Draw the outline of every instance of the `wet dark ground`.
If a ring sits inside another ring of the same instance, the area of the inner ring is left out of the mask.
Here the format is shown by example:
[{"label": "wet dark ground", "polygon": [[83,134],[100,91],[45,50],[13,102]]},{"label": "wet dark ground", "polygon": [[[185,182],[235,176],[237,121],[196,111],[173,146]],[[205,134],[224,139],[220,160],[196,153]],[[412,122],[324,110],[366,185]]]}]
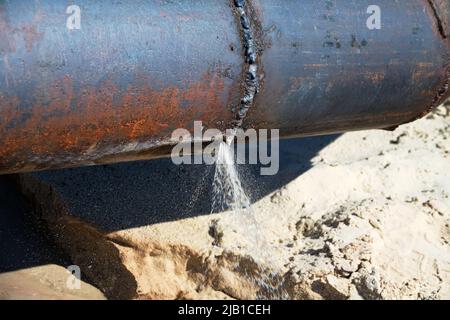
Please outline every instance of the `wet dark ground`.
[{"label": "wet dark ground", "polygon": [[27,268],[49,264],[56,264],[64,267],[71,265],[69,259],[52,244],[45,236],[45,230],[41,230],[32,219],[32,210],[25,199],[19,193],[10,177],[4,176],[0,176],[0,273],[18,270]]},{"label": "wet dark ground", "polygon": [[[90,223],[102,231],[109,232],[209,214],[211,213],[212,185],[215,166],[207,165],[175,165],[170,158],[152,160],[136,162],[33,173],[31,175],[42,183],[49,185],[57,192],[70,214]],[[280,171],[274,176],[260,176],[260,165],[239,165],[239,171],[243,185],[250,198],[254,202],[284,186],[299,176],[311,167],[311,159],[324,147],[336,139],[336,135],[310,138],[285,140],[280,140]]]},{"label": "wet dark ground", "polygon": [[[177,166],[168,158],[158,160],[50,171],[29,174],[56,190],[70,213],[94,225],[101,230],[107,232],[209,214],[211,210],[211,189],[215,166],[199,165],[187,165]],[[16,189],[11,177],[0,176],[0,273],[41,265],[52,264],[67,266],[71,264],[68,258],[58,250],[46,236],[46,231],[37,225],[30,207],[27,202]],[[273,176],[261,176],[259,165],[240,165],[239,170],[244,187],[254,202],[287,184],[311,168],[311,159],[324,147],[335,140],[337,136],[323,136],[310,138],[286,140],[280,141],[280,172]]]}]

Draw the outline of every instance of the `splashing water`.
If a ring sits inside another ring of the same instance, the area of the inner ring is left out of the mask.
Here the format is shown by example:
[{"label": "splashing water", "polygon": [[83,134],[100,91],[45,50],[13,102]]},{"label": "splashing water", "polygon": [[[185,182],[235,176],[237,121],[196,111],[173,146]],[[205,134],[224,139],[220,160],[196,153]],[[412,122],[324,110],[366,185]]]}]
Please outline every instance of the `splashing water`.
[{"label": "splashing water", "polygon": [[[213,182],[212,212],[223,212],[229,210],[233,211],[222,223],[227,225],[227,230],[234,230],[239,239],[239,247],[245,247],[255,261],[260,262],[262,266],[267,266],[267,274],[259,273],[257,278],[251,279],[266,292],[265,296],[274,299],[286,299],[286,293],[278,286],[272,284],[274,275],[270,271],[275,264],[273,257],[269,255],[267,248],[268,244],[251,207],[251,202],[243,187],[235,162],[232,141],[228,136],[227,142],[221,142],[218,151]],[[239,268],[237,264],[235,267]]]},{"label": "splashing water", "polygon": [[213,202],[212,207],[213,211],[224,211],[230,209],[237,212],[250,208],[250,200],[243,187],[235,164],[232,147],[229,143],[221,142],[219,148],[216,162],[216,166],[213,183]]},{"label": "splashing water", "polygon": [[227,139],[227,143],[221,141],[216,160],[216,164],[213,182],[213,191],[212,212],[223,212],[229,210],[233,211],[227,220],[230,230],[233,230],[240,235],[240,239],[248,250],[251,250],[253,257],[260,258],[261,262],[267,262],[265,256],[266,250],[264,250],[266,243],[265,239],[262,235],[261,229],[253,211],[251,207],[251,202],[243,187],[237,168],[234,157],[232,139]]},{"label": "splashing water", "polygon": [[261,235],[260,228],[251,206],[251,202],[243,187],[235,162],[232,141],[228,139],[227,142],[221,142],[219,148],[216,160],[216,165],[213,182],[213,191],[212,212],[223,212],[229,210],[233,211],[227,218],[229,230],[233,230],[240,235],[240,240],[244,242],[245,247],[252,252],[252,256],[260,255],[265,252],[263,241],[265,240]]}]

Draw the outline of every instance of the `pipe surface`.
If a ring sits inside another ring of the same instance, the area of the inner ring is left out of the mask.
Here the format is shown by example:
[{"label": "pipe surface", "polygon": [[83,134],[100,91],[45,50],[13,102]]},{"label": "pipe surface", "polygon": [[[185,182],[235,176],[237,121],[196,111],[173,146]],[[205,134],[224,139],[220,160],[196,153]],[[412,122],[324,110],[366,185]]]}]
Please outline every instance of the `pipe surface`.
[{"label": "pipe surface", "polygon": [[[253,5],[255,14],[259,19],[266,47],[261,57],[261,63],[264,69],[264,89],[256,97],[255,108],[251,109],[246,119],[247,125],[270,128],[277,127],[282,128],[285,135],[309,135],[375,128],[394,128],[400,124],[412,121],[425,114],[440,103],[448,88],[450,52],[448,40],[439,28],[440,23],[429,1],[377,1],[381,11],[381,30],[371,30],[366,27],[367,9],[374,1],[366,0],[304,1],[299,5],[285,5],[294,1],[272,0],[254,0]],[[441,1],[442,9],[444,3],[450,7],[448,0]]]},{"label": "pipe surface", "polygon": [[[381,29],[370,30],[367,26],[368,8],[373,1],[359,0],[298,1],[274,0],[237,0],[133,1],[79,0],[74,2],[45,0],[0,1],[0,174],[151,158],[170,154],[170,134],[177,128],[192,129],[194,120],[201,120],[206,128],[226,129],[236,126],[247,128],[278,128],[282,136],[303,136],[375,128],[391,128],[420,117],[436,106],[447,96],[450,54],[448,1],[434,0],[376,1],[381,10]],[[79,29],[73,19],[75,2],[79,9]]]}]

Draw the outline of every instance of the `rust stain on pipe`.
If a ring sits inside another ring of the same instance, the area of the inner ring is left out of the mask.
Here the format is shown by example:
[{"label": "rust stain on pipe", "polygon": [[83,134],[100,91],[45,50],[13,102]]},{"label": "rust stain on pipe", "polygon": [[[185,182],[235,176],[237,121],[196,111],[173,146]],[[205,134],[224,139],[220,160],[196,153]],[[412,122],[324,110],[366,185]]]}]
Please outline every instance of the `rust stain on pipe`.
[{"label": "rust stain on pipe", "polygon": [[[16,167],[28,166],[29,171],[43,168],[64,166],[82,160],[88,162],[109,154],[111,149],[120,154],[120,145],[125,150],[132,144],[139,145],[168,140],[172,131],[178,128],[191,128],[195,120],[202,120],[205,126],[226,128],[218,120],[231,121],[231,113],[223,105],[220,96],[224,89],[224,84],[220,76],[215,73],[205,75],[202,82],[188,84],[184,91],[177,87],[166,87],[161,90],[155,90],[148,84],[128,87],[124,92],[120,91],[113,81],[106,81],[98,87],[86,87],[75,90],[72,79],[68,76],[57,81],[49,87],[47,96],[41,98],[39,91],[32,94],[38,98],[28,111],[18,113],[17,108],[20,103],[20,97],[2,97],[2,125],[0,129],[3,144],[0,150],[0,169],[14,171]],[[33,162],[17,163],[15,159],[26,159],[33,153]],[[73,105],[75,95],[79,97]]]},{"label": "rust stain on pipe", "polygon": [[126,1],[122,3],[79,1],[82,11],[82,30],[70,30],[66,28],[66,1],[42,1],[37,9],[29,0],[18,3],[0,3],[0,144],[0,173],[39,170],[153,157],[166,154],[171,132],[177,128],[192,129],[194,120],[201,120],[206,127],[226,129],[233,119],[232,106],[239,101],[240,72],[243,63],[238,50],[230,50],[231,46],[240,47],[230,4],[219,0],[199,1],[188,3],[158,3],[151,1]]}]

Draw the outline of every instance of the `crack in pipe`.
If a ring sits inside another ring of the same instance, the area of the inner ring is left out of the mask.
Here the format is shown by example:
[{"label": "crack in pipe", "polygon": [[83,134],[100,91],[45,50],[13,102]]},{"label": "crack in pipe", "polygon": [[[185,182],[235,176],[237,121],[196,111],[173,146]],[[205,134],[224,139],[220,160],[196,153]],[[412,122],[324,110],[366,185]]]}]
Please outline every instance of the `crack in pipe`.
[{"label": "crack in pipe", "polygon": [[244,119],[249,109],[254,103],[255,96],[258,94],[260,87],[260,78],[258,74],[258,51],[255,37],[254,36],[252,30],[251,20],[249,16],[247,0],[232,0],[234,5],[235,11],[239,19],[240,30],[242,33],[242,43],[244,51],[245,61],[243,87],[243,93],[238,106],[233,107],[233,110],[236,114],[236,118],[233,122],[234,127],[237,128],[241,127]]}]

